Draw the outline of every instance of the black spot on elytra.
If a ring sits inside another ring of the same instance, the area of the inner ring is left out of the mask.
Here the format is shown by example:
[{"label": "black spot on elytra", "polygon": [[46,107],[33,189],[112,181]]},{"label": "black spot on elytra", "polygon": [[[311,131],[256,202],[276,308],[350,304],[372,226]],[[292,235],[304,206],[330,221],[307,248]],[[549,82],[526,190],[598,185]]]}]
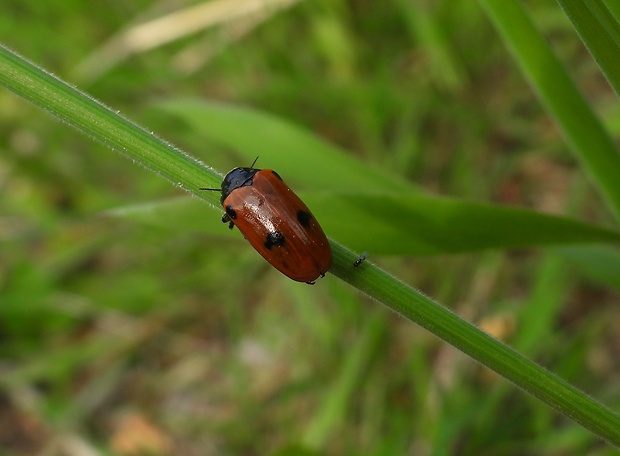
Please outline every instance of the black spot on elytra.
[{"label": "black spot on elytra", "polygon": [[238,217],[237,216],[236,212],[231,205],[227,205],[225,208],[226,213],[229,217],[229,218],[234,220]]},{"label": "black spot on elytra", "polygon": [[300,209],[297,213],[297,218],[299,222],[303,227],[307,228],[310,226],[310,222],[312,218],[312,216],[309,212],[301,210]]},{"label": "black spot on elytra", "polygon": [[280,175],[275,171],[272,170],[271,172],[281,181],[282,181],[282,179]]},{"label": "black spot on elytra", "polygon": [[285,244],[285,240],[284,236],[281,232],[277,231],[276,231],[269,233],[266,238],[266,242],[264,244],[265,247],[270,250],[273,246],[282,246]]}]

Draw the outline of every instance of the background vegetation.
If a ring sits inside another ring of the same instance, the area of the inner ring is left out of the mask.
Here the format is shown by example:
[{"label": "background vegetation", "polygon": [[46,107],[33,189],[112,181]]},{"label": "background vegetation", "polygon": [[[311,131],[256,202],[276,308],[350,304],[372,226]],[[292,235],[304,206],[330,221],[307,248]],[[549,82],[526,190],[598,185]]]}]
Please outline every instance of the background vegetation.
[{"label": "background vegetation", "polygon": [[[330,275],[313,287],[292,283],[265,264],[236,232],[230,235],[209,206],[168,199],[184,194],[162,179],[85,138],[4,90],[0,95],[0,218],[0,385],[0,447],[7,454],[616,454],[607,445],[419,328],[362,297]],[[307,128],[374,170],[417,185],[423,192],[567,215],[600,225],[613,225],[611,214],[576,162],[556,126],[522,76],[478,2],[281,2],[237,16],[249,2],[211,2],[203,28],[188,36],[174,36],[175,22],[148,22],[189,6],[142,1],[99,5],[53,1],[8,3],[0,20],[0,41],[223,172],[247,162],[248,151],[233,147],[241,141],[270,149],[254,116],[226,131],[222,118],[246,106]],[[618,252],[603,246],[481,251],[408,257],[370,253],[373,260],[617,410],[618,404]],[[620,117],[615,96],[555,1],[526,2],[527,10],[608,129],[617,137]],[[297,169],[279,132],[269,131],[277,148],[262,166],[274,167],[317,203],[312,210],[329,215],[329,171],[339,163],[326,161],[311,169]],[[362,222],[359,229],[339,234],[346,244],[362,249],[371,230]],[[207,101],[211,117],[190,113],[188,102]],[[352,176],[337,176],[354,190],[373,188],[374,182],[356,182]],[[195,9],[180,22],[180,35],[199,14]],[[397,239],[406,252],[416,239]]]}]

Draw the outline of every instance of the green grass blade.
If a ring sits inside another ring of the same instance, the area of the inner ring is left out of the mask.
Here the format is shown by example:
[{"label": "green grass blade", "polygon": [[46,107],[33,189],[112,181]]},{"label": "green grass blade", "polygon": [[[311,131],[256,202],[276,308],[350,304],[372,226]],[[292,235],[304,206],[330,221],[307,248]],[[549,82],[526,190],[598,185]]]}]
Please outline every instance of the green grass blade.
[{"label": "green grass blade", "polygon": [[615,22],[620,22],[620,3],[616,0],[605,0],[604,3],[610,13],[614,18]]},{"label": "green grass blade", "polygon": [[524,357],[505,345],[449,311],[414,289],[398,281],[385,272],[367,262],[355,270],[349,265],[341,267],[355,256],[341,246],[332,243],[336,265],[333,269],[334,273],[358,289],[388,306],[400,314],[422,326],[538,398],[614,445],[620,446],[620,416],[607,409],[563,380]]},{"label": "green grass blade", "polygon": [[566,297],[570,292],[564,287],[559,287],[557,283],[563,283],[566,274],[565,262],[556,255],[548,253],[543,256],[538,268],[534,285],[528,300],[519,310],[519,324],[524,330],[517,333],[512,341],[514,347],[524,354],[535,354],[542,344],[546,342],[553,331],[562,309],[567,301]]},{"label": "green grass blade", "polygon": [[[408,192],[416,191],[415,187],[396,176],[369,167],[348,155],[338,147],[320,139],[314,134],[280,118],[248,108],[233,106],[228,104],[186,99],[172,99],[155,104],[156,108],[181,119],[197,134],[217,144],[225,146],[227,150],[231,149],[249,165],[257,155],[266,168],[272,163],[277,163],[278,172],[289,179],[305,183],[324,190],[337,191],[345,191],[352,187],[363,187],[367,192],[393,190]],[[242,125],[244,134],[239,134],[239,125]],[[308,173],[309,168],[320,172]]]},{"label": "green grass blade", "polygon": [[574,26],[583,41],[607,78],[610,84],[617,94],[620,94],[620,47],[620,24],[602,0],[557,0]]},{"label": "green grass blade", "polygon": [[611,211],[620,219],[620,180],[617,175],[620,168],[620,155],[613,141],[549,47],[547,42],[528,17],[519,1],[515,0],[479,0],[488,13],[504,41],[514,55],[517,62],[550,113],[556,121],[572,150],[579,159],[590,178],[598,187]]},{"label": "green grass blade", "polygon": [[560,247],[556,250],[559,256],[565,261],[580,272],[583,276],[589,279],[593,283],[601,284],[607,286],[620,290],[620,251],[610,246],[570,246]]},{"label": "green grass blade", "polygon": [[[300,194],[315,214],[331,237],[358,251],[366,250],[375,255],[429,255],[471,252],[492,249],[509,249],[556,246],[573,246],[581,244],[620,242],[620,233],[564,217],[542,214],[529,210],[428,196],[395,194],[350,194],[305,192]],[[241,240],[239,234],[226,229],[220,224],[208,223],[208,218],[219,221],[221,209],[217,208],[210,217],[201,208],[201,203],[193,199],[176,198],[169,200],[120,208],[106,213],[112,216],[128,218],[152,225],[163,226],[174,230],[178,229],[178,220],[183,220],[184,228]]]},{"label": "green grass blade", "polygon": [[[200,186],[220,186],[221,176],[157,137],[150,132],[124,118],[101,103],[5,48],[0,45],[0,85],[26,99],[89,136],[134,160],[172,182],[191,192],[197,193]],[[220,198],[208,191],[208,197],[215,205]]]},{"label": "green grass blade", "polygon": [[401,10],[411,34],[424,50],[426,55],[432,62],[430,69],[433,73],[432,78],[439,85],[449,90],[454,90],[462,87],[467,80],[467,75],[453,44],[448,38],[445,27],[442,23],[438,5],[433,3],[414,5],[405,0],[399,0],[397,3]]},{"label": "green grass blade", "polygon": [[597,227],[563,217],[547,215],[512,207],[503,207],[453,199],[415,195],[387,194],[372,195],[358,194],[310,194],[305,199],[311,208],[316,207],[323,225],[335,239],[347,240],[347,244],[359,250],[367,250],[374,253],[398,255],[425,255],[469,252],[490,249],[510,249],[579,243],[616,242],[620,241],[620,232]]},{"label": "green grass blade", "polygon": [[370,314],[361,337],[351,348],[346,358],[343,362],[338,376],[334,384],[325,388],[325,395],[320,406],[312,420],[308,424],[301,439],[306,447],[318,450],[323,447],[329,435],[341,425],[346,416],[347,405],[352,401],[352,397],[356,391],[355,387],[359,384],[362,379],[373,349],[385,331],[385,313],[374,312]]},{"label": "green grass blade", "polygon": [[[363,263],[358,269],[351,266],[358,256],[333,241],[334,262],[331,272],[412,321],[427,329],[582,425],[610,443],[620,446],[620,417],[578,390],[460,318],[415,290],[369,263]],[[5,49],[0,47],[0,84],[98,140],[196,194],[197,186],[204,183],[205,178],[217,179],[217,175],[200,164],[97,102]],[[212,198],[207,195],[200,195],[204,198]]]}]

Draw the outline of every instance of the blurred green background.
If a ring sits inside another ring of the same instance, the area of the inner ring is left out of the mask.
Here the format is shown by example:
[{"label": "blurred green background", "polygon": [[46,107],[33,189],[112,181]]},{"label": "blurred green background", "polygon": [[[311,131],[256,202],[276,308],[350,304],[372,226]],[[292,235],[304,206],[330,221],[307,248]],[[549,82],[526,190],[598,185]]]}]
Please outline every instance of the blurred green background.
[{"label": "blurred green background", "polygon": [[[588,433],[411,323],[363,297],[331,275],[311,287],[290,281],[267,265],[236,232],[230,237],[217,212],[204,205],[186,217],[204,219],[205,232],[159,203],[184,194],[164,180],[85,137],[8,92],[0,91],[0,454],[5,455],[220,455],[358,455],[429,455],[618,454]],[[569,215],[598,225],[610,225],[610,216],[476,1],[341,0],[285,1],[216,0],[205,3],[135,1],[94,4],[72,0],[8,1],[0,9],[0,41],[223,173],[247,164],[242,153],[211,139],[161,106],[179,97],[249,107],[306,128],[369,167],[413,183],[429,193]],[[373,256],[369,258],[536,360],[613,408],[620,405],[618,278],[603,266],[617,262],[617,252],[600,247],[589,251],[531,249],[417,257]],[[605,125],[617,138],[620,122],[617,100],[555,1],[523,2]],[[163,223],[149,223],[131,216],[143,203],[155,208]],[[300,189],[321,192],[311,186],[313,169]],[[280,169],[277,159],[259,165]],[[242,125],[229,135],[245,135]]]}]

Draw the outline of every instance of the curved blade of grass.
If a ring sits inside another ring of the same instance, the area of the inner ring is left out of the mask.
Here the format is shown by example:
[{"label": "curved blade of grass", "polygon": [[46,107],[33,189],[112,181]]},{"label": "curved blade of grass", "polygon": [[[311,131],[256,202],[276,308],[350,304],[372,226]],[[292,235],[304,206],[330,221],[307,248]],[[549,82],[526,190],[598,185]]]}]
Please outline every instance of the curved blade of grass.
[{"label": "curved blade of grass", "polygon": [[620,24],[602,0],[557,0],[572,23],[584,43],[597,62],[616,94],[620,95]]},{"label": "curved blade of grass", "polygon": [[340,194],[327,195],[315,194],[305,197],[309,207],[321,208],[320,221],[335,239],[341,239],[357,249],[388,254],[438,254],[468,252],[489,249],[505,249],[589,242],[619,242],[620,233],[562,217],[543,214],[518,208],[497,206],[453,199],[415,195],[389,194],[358,195]]},{"label": "curved blade of grass", "polygon": [[[155,107],[175,116],[186,122],[194,131],[214,142],[234,150],[249,164],[258,156],[262,167],[269,168],[277,163],[277,171],[291,181],[306,183],[322,190],[345,191],[351,188],[363,188],[369,192],[388,190],[410,192],[417,191],[415,187],[396,176],[372,168],[346,154],[339,148],[296,125],[274,116],[248,108],[200,100],[176,99],[157,103]],[[240,125],[243,125],[243,134],[239,134]]]},{"label": "curved blade of grass", "polygon": [[616,0],[605,0],[604,3],[608,10],[612,15],[614,18],[615,22],[620,22],[620,3]]},{"label": "curved blade of grass", "polygon": [[528,17],[519,1],[515,0],[478,0],[487,12],[506,44],[512,52],[516,61],[546,107],[557,123],[572,150],[580,161],[593,183],[597,185],[612,213],[620,220],[620,180],[617,175],[620,168],[620,155],[612,139],[578,90],[562,65],[551,50],[547,42]]},{"label": "curved blade of grass", "polygon": [[[324,229],[332,237],[356,250],[370,252],[374,255],[427,255],[469,252],[491,249],[507,249],[572,245],[589,243],[620,242],[620,233],[567,218],[543,214],[523,209],[497,206],[437,197],[395,194],[331,194],[306,192],[300,194],[321,222]],[[226,229],[220,224],[209,223],[209,217],[213,220],[219,220],[222,211],[219,207],[211,216],[200,209],[200,202],[194,199],[176,198],[175,199],[120,208],[106,213],[113,216],[130,218],[146,223],[178,230],[178,220],[183,220],[184,228],[240,239],[239,234]]]},{"label": "curved blade of grass", "polygon": [[558,247],[556,251],[565,261],[578,270],[586,277],[594,283],[605,285],[620,291],[620,251],[610,246],[566,246],[564,247]]},{"label": "curved blade of grass", "polygon": [[[332,273],[440,337],[593,432],[613,444],[620,446],[620,417],[583,393],[455,315],[448,310],[369,263],[363,263],[358,269],[352,266],[358,255],[331,241],[334,257]],[[0,46],[0,85],[27,99],[68,123],[194,193],[206,177],[216,180],[217,175],[199,163],[80,92]],[[199,195],[209,201],[214,200],[208,195]]]}]

